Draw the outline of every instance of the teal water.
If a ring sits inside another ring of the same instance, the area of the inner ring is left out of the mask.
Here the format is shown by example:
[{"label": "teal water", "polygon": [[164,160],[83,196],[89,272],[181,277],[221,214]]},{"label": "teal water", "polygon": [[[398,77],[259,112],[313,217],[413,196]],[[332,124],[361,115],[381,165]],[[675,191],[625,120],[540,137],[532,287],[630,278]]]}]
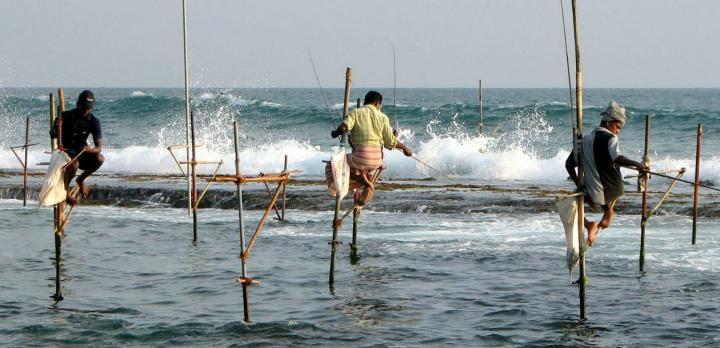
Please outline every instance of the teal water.
[{"label": "teal water", "polygon": [[[561,89],[490,89],[485,91],[485,133],[480,136],[475,126],[479,118],[477,91],[472,89],[398,89],[397,118],[390,89],[379,89],[386,97],[383,109],[399,125],[402,140],[415,149],[417,157],[442,171],[443,175],[470,181],[480,179],[492,181],[525,180],[562,182],[565,178],[563,164],[570,148],[571,125],[568,107],[568,91]],[[328,158],[336,141],[328,136],[333,124],[338,122],[342,106],[342,91],[334,88],[327,91],[331,109],[329,113],[318,89],[214,89],[193,91],[193,107],[197,115],[198,142],[206,146],[198,154],[205,159],[223,159],[232,164],[232,121],[239,120],[242,140],[244,170],[250,172],[280,169],[284,155],[289,155],[291,166],[304,170],[305,177],[323,176],[321,161]],[[627,107],[629,118],[621,137],[621,150],[630,157],[639,158],[642,153],[645,114],[652,115],[651,158],[656,169],[687,167],[693,176],[696,128],[699,122],[705,126],[703,179],[720,183],[720,162],[715,155],[720,148],[720,89],[589,89],[585,91],[584,128],[589,131],[599,123],[600,113],[610,100],[616,100]],[[177,171],[166,150],[166,146],[184,143],[185,125],[183,94],[179,89],[101,89],[95,89],[98,100],[95,113],[102,121],[108,161],[102,169],[107,172],[136,173],[173,173]],[[1,129],[0,164],[3,168],[19,168],[7,147],[23,142],[24,117],[31,117],[33,141],[47,147],[48,94],[53,89],[1,89],[0,94],[0,121],[8,126]],[[432,175],[426,167],[404,157],[398,152],[389,152],[387,156],[389,176],[401,178],[418,178]],[[42,148],[32,148],[31,157],[39,162],[43,159]],[[354,88],[351,100],[362,97],[367,89]],[[68,89],[68,107],[79,90]],[[233,171],[230,165],[220,171]]]},{"label": "teal water", "polygon": [[[578,291],[566,269],[563,232],[549,196],[529,196],[515,189],[570,189],[562,163],[569,152],[570,126],[566,89],[489,89],[485,95],[485,134],[477,133],[477,91],[470,89],[399,89],[397,115],[402,139],[415,149],[417,156],[443,172],[435,173],[396,152],[386,152],[387,179],[438,178],[427,183],[460,182],[480,185],[465,189],[441,187],[381,192],[361,217],[360,260],[353,264],[349,257],[350,225],[343,226],[334,290],[327,285],[332,200],[318,187],[301,188],[313,194],[294,195],[298,188],[290,187],[291,200],[297,200],[285,223],[269,219],[248,264],[249,274],[263,282],[250,290],[252,324],[242,323],[242,290],[235,280],[239,275],[237,214],[235,210],[201,209],[200,243],[190,243],[191,223],[185,211],[148,197],[145,204],[126,204],[139,199],[135,189],[123,205],[81,206],[66,231],[62,280],[65,300],[56,304],[49,298],[55,287],[50,209],[25,208],[14,198],[0,201],[0,346],[366,346],[389,347],[418,346],[666,346],[681,347],[718,346],[720,339],[720,309],[718,196],[703,190],[699,244],[690,246],[689,187],[681,185],[670,199],[674,205],[653,218],[648,231],[646,273],[638,272],[639,226],[637,195],[626,195],[610,230],[603,232],[588,255],[588,321],[578,319]],[[279,169],[287,153],[291,168],[303,169],[300,179],[318,178],[335,142],[327,136],[333,124],[317,89],[217,89],[193,91],[193,107],[197,111],[201,158],[233,161],[230,123],[237,119],[241,124],[243,172],[250,173]],[[586,90],[585,129],[591,129],[610,98],[627,106],[630,117],[621,137],[621,150],[630,157],[640,157],[645,113],[653,118],[651,159],[655,169],[688,167],[686,178],[693,178],[696,123],[705,124],[702,179],[713,185],[720,183],[718,129],[720,117],[720,90],[629,89],[621,90]],[[99,191],[109,195],[125,193],[109,174],[171,174],[177,171],[165,147],[184,142],[183,91],[176,89],[97,89],[97,115],[104,124],[107,162],[91,184],[111,187]],[[4,175],[19,168],[8,147],[22,142],[23,118],[32,118],[31,141],[43,144],[31,151],[31,164],[46,160],[48,94],[53,89],[1,89],[0,98],[0,169]],[[150,176],[131,186],[183,192],[184,184]],[[333,116],[341,109],[341,90],[328,90]],[[3,195],[21,181],[11,175],[0,181]],[[254,226],[262,212],[247,211],[248,226]],[[663,191],[668,182],[651,180],[653,192]],[[386,97],[384,111],[393,117],[392,99]],[[361,97],[365,89],[356,88],[352,98]],[[484,191],[485,184],[505,191]]]},{"label": "teal water", "polygon": [[[716,346],[720,338],[718,265],[720,241],[712,232],[720,226],[716,220],[702,220],[703,238],[696,248],[689,244],[688,218],[673,216],[657,217],[648,240],[646,275],[637,272],[638,215],[620,215],[588,255],[588,322],[578,322],[577,291],[565,267],[563,237],[555,214],[499,213],[467,214],[388,213],[366,212],[362,220],[359,263],[351,264],[346,243],[339,251],[334,292],[327,285],[331,211],[288,211],[288,222],[271,221],[261,236],[248,265],[249,274],[263,283],[250,289],[252,325],[242,323],[242,288],[233,282],[239,273],[237,222],[234,211],[203,210],[199,244],[190,244],[190,223],[181,209],[132,209],[112,207],[82,207],[82,218],[76,216],[64,242],[63,288],[66,299],[55,306],[48,297],[53,291],[52,238],[46,227],[52,222],[50,210],[23,209],[16,200],[0,203],[0,216],[6,224],[0,237],[0,341],[10,346],[85,345],[292,346],[296,345],[345,346],[674,346],[681,347]],[[249,224],[256,222],[261,212],[248,212]],[[350,230],[343,230],[340,238],[348,244]]]}]

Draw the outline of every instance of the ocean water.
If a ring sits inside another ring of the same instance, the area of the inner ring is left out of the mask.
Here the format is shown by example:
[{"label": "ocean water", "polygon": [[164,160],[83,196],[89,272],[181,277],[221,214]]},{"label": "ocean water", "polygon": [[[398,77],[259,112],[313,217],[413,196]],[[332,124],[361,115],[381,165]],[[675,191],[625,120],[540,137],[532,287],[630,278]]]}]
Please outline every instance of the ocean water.
[{"label": "ocean water", "polygon": [[[451,178],[466,180],[563,182],[566,177],[563,164],[570,150],[571,129],[567,89],[490,89],[485,91],[484,102],[485,134],[479,134],[475,125],[479,118],[477,91],[472,89],[399,89],[396,118],[392,98],[393,90],[379,89],[386,97],[383,109],[400,128],[401,139],[414,149],[417,157]],[[338,123],[342,107],[342,90],[327,89],[330,113],[325,105],[318,89],[215,89],[193,91],[193,105],[197,117],[197,142],[205,146],[198,151],[198,158],[210,160],[224,159],[227,164],[233,163],[232,121],[239,120],[242,140],[242,169],[248,173],[282,169],[283,156],[288,154],[291,167],[301,169],[307,177],[323,176],[322,160],[327,159],[338,142],[329,137],[330,130]],[[587,89],[585,93],[584,127],[588,132],[599,123],[600,113],[611,99],[617,100],[628,108],[628,122],[621,136],[621,150],[631,158],[641,158],[644,133],[644,116],[649,113],[652,119],[651,158],[656,170],[694,167],[696,124],[701,123],[705,126],[703,179],[720,182],[720,160],[715,156],[720,143],[720,89]],[[102,171],[126,173],[177,173],[177,168],[166,151],[167,146],[185,143],[185,124],[183,91],[179,89],[96,89],[97,103],[95,113],[103,124],[106,162]],[[31,162],[40,162],[47,150],[48,95],[53,89],[1,89],[0,94],[0,120],[5,126],[0,131],[0,168],[21,168],[7,147],[23,143],[25,117],[31,117],[31,140],[42,145],[30,150]],[[385,153],[388,166],[387,175],[394,178],[421,178],[441,175],[404,156],[398,151]],[[72,107],[79,90],[67,89],[68,107]],[[352,100],[363,97],[367,89],[353,89]],[[225,165],[220,172],[234,172],[233,165]],[[203,167],[201,171],[209,174],[213,168]]]},{"label": "ocean water", "polygon": [[[334,289],[327,286],[333,201],[319,182],[323,164],[338,142],[328,137],[333,122],[317,89],[218,89],[193,91],[193,107],[197,112],[201,159],[233,161],[231,121],[241,123],[243,173],[278,170],[287,154],[292,168],[302,169],[298,183],[289,187],[287,221],[268,220],[248,263],[249,275],[262,283],[250,289],[251,324],[243,323],[241,287],[235,282],[240,270],[237,212],[232,209],[232,187],[218,185],[209,192],[206,208],[200,210],[199,243],[191,243],[192,223],[183,207],[184,183],[180,177],[165,147],[184,142],[183,91],[175,89],[97,89],[97,115],[103,123],[107,162],[92,180],[94,205],[80,205],[65,233],[62,283],[65,300],[57,304],[48,297],[54,292],[52,212],[34,202],[42,176],[30,177],[31,203],[25,209],[19,200],[19,167],[8,147],[21,143],[25,117],[31,117],[31,141],[42,145],[32,148],[30,163],[46,160],[48,94],[52,89],[1,89],[0,100],[0,166],[0,346],[177,346],[366,346],[389,347],[426,346],[716,346],[720,344],[720,237],[720,195],[702,190],[698,245],[691,245],[691,186],[680,184],[648,226],[646,272],[638,272],[640,202],[631,179],[612,225],[588,253],[587,321],[579,321],[577,275],[567,273],[562,227],[551,203],[558,189],[570,190],[563,165],[570,148],[570,118],[567,108],[567,89],[492,89],[485,91],[485,133],[477,133],[477,90],[468,89],[398,89],[397,121],[403,138],[434,171],[396,152],[386,152],[387,171],[377,194],[360,217],[359,260],[349,259],[350,222],[342,226]],[[585,129],[592,129],[610,98],[627,106],[630,118],[621,135],[621,150],[635,160],[641,156],[645,113],[652,117],[651,158],[654,169],[688,168],[685,178],[693,179],[696,124],[704,123],[702,180],[712,186],[720,183],[718,128],[720,124],[720,90],[586,90]],[[247,230],[252,231],[259,218],[264,187],[247,185]],[[332,117],[338,122],[342,91],[328,90]],[[669,181],[652,179],[650,204],[656,203]],[[394,120],[392,91],[385,89],[385,110]],[[352,98],[361,97],[367,89],[357,88]],[[43,167],[32,166],[31,172],[41,174]],[[68,89],[65,94],[73,97],[80,91]],[[232,164],[220,171],[234,171]]]}]

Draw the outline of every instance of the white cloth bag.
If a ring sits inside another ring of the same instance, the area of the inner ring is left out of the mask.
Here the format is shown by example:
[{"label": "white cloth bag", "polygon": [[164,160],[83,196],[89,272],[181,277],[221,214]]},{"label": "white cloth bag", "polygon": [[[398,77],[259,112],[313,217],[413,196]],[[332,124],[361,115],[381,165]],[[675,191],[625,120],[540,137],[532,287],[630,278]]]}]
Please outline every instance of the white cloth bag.
[{"label": "white cloth bag", "polygon": [[576,268],[579,261],[580,249],[578,233],[577,214],[577,196],[573,195],[574,196],[564,196],[556,198],[555,203],[564,228],[567,247],[567,264],[569,272],[573,272]]},{"label": "white cloth bag", "polygon": [[344,146],[340,146],[336,152],[333,155],[331,159],[331,165],[335,187],[336,193],[341,201],[346,196],[349,190],[350,178],[350,168],[347,159],[346,151]]},{"label": "white cloth bag", "polygon": [[65,201],[67,194],[64,181],[64,170],[67,164],[69,164],[71,160],[66,153],[58,150],[54,150],[48,167],[48,171],[45,176],[38,201],[39,201],[40,206],[52,206],[64,201]]}]

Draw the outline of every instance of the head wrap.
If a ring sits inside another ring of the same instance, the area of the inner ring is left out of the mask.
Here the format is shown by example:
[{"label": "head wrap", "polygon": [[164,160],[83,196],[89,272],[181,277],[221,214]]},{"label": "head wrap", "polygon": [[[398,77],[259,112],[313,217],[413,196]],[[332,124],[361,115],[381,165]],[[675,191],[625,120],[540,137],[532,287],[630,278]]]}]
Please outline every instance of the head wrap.
[{"label": "head wrap", "polygon": [[615,101],[611,101],[607,107],[606,110],[601,113],[602,117],[602,121],[608,121],[606,122],[614,121],[618,121],[623,127],[626,121],[625,108],[619,104]]}]

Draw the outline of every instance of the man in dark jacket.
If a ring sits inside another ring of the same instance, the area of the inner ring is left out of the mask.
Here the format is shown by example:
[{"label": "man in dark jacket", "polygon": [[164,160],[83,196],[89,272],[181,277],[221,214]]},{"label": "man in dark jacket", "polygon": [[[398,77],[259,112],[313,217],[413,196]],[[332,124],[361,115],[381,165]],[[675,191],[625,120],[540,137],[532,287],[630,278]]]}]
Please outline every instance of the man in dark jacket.
[{"label": "man in dark jacket", "polygon": [[[83,170],[76,180],[81,195],[87,199],[90,190],[86,183],[86,179],[101,167],[104,161],[104,157],[101,153],[103,148],[103,142],[100,121],[92,113],[95,102],[95,96],[91,91],[85,90],[79,96],[76,104],[76,108],[62,113],[58,118],[51,132],[53,138],[58,138],[58,125],[62,122],[62,142],[58,147],[74,159],[65,169],[65,184],[67,189],[78,168]],[[87,146],[87,137],[92,134],[94,147]],[[68,203],[73,205],[77,203],[74,198],[68,195]]]}]

